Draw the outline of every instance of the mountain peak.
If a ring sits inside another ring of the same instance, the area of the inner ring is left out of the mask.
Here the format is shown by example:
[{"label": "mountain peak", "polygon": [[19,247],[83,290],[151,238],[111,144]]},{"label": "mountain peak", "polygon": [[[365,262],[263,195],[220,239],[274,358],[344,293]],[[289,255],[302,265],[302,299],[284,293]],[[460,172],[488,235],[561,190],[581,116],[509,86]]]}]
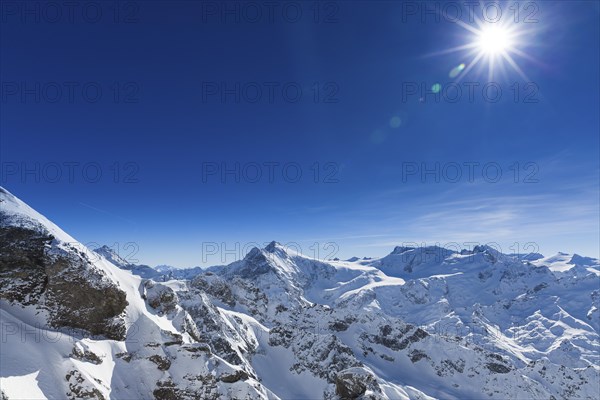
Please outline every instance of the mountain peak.
[{"label": "mountain peak", "polygon": [[265,253],[273,254],[280,253],[278,254],[287,253],[285,248],[278,241],[272,241],[262,249],[258,247],[254,247],[244,256],[243,260],[251,260],[259,258],[265,258]]},{"label": "mountain peak", "polygon": [[598,265],[598,260],[591,257],[585,257],[575,253],[571,258],[569,263],[571,264],[583,266],[594,266]]},{"label": "mountain peak", "polygon": [[484,253],[486,252],[494,254],[498,254],[500,252],[491,246],[487,245],[477,245],[473,248],[472,252],[475,253]]},{"label": "mountain peak", "polygon": [[454,251],[437,245],[433,245],[427,246],[423,245],[421,246],[396,246],[390,254],[391,255],[422,255],[429,256],[434,255],[442,257],[450,256],[449,255],[455,252]]},{"label": "mountain peak", "polygon": [[278,248],[282,248],[281,244],[276,241],[271,241],[265,248],[265,250],[271,253],[276,252],[274,251]]},{"label": "mountain peak", "polygon": [[252,260],[262,256],[264,257],[263,252],[264,251],[257,247],[253,247],[244,257],[243,260]]},{"label": "mountain peak", "polygon": [[96,253],[102,256],[110,262],[118,267],[122,268],[127,266],[131,264],[130,262],[120,256],[117,251],[113,250],[112,248],[107,245],[106,244],[93,250]]},{"label": "mountain peak", "polygon": [[416,249],[414,248],[416,247],[406,246],[396,246],[391,253],[392,254],[401,254],[407,251]]}]

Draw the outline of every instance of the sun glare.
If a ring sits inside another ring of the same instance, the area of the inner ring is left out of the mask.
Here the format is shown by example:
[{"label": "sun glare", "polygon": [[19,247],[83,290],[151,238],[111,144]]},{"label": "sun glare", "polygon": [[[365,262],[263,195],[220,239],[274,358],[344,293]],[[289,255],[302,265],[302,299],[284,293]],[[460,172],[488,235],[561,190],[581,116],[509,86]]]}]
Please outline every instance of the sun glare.
[{"label": "sun glare", "polygon": [[459,52],[463,53],[463,58],[458,66],[451,70],[449,74],[451,78],[455,78],[459,81],[476,67],[476,73],[480,73],[487,68],[490,81],[499,73],[504,75],[509,69],[516,71],[523,80],[530,81],[517,62],[517,56],[538,63],[524,48],[531,47],[535,34],[539,27],[534,24],[527,25],[519,21],[512,6],[507,6],[498,14],[505,16],[495,21],[482,19],[475,16],[471,22],[461,21],[455,23],[469,33],[465,35],[466,43],[437,52],[431,55]]},{"label": "sun glare", "polygon": [[478,33],[477,44],[478,47],[481,52],[488,55],[494,55],[501,54],[509,50],[512,44],[509,31],[500,27],[493,26],[482,30]]}]

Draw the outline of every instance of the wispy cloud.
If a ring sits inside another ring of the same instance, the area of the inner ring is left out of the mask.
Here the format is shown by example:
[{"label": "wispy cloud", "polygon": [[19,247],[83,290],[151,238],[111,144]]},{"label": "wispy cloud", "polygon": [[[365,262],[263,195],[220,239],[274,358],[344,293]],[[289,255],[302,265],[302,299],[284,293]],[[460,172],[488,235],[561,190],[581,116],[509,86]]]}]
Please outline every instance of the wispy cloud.
[{"label": "wispy cloud", "polygon": [[405,215],[402,225],[397,227],[397,234],[394,241],[389,240],[370,243],[368,247],[389,247],[407,241],[424,241],[429,244],[454,242],[503,243],[503,247],[509,247],[511,243],[535,243],[546,248],[559,244],[569,247],[582,246],[598,255],[598,243],[597,239],[600,229],[600,214],[597,191],[595,196],[582,192],[570,192],[570,194],[541,194],[520,196],[506,195],[502,196],[472,195],[450,201],[423,203],[413,209],[413,215]]},{"label": "wispy cloud", "polygon": [[[574,178],[569,172],[564,176],[553,175],[557,179],[547,179],[535,184],[516,183],[511,181],[492,184],[479,181],[448,185],[415,185],[412,192],[388,190],[379,192],[362,200],[356,210],[346,213],[347,225],[354,226],[356,231],[369,232],[375,231],[384,234],[367,243],[363,243],[363,247],[388,249],[405,242],[448,243],[500,243],[508,250],[515,243],[522,245],[532,242],[549,253],[561,250],[572,251],[583,251],[593,255],[599,255],[600,217],[600,190],[597,185],[598,171],[591,169],[587,175]],[[558,164],[553,169],[560,171]]]},{"label": "wispy cloud", "polygon": [[80,205],[92,210],[99,212],[104,214],[121,220],[133,225],[136,225],[136,222],[133,221],[120,216],[108,211],[98,208],[82,202],[79,202]]}]

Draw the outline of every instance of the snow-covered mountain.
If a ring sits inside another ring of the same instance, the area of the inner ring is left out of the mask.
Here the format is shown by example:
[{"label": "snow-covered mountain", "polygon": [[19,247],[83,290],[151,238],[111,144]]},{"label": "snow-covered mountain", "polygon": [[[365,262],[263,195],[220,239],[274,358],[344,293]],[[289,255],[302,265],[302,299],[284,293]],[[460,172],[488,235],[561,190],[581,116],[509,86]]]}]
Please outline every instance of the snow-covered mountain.
[{"label": "snow-covered mountain", "polygon": [[597,259],[560,253],[552,257],[524,257],[502,254],[485,245],[459,252],[438,247],[397,247],[383,258],[323,262],[302,256],[274,242],[262,249],[253,248],[243,259],[225,266],[197,270],[163,282],[164,272],[132,266],[105,247],[90,251],[4,189],[0,189],[0,313],[2,332],[0,367],[0,395],[7,398],[184,399],[227,398],[335,399],[340,398],[407,399],[530,399],[597,398],[600,386],[600,265]]},{"label": "snow-covered mountain", "polygon": [[108,261],[120,268],[126,268],[132,264],[123,258],[114,250],[106,245],[104,245],[98,248],[92,250],[102,256]]},{"label": "snow-covered mountain", "polygon": [[120,256],[117,251],[106,245],[104,245],[92,250],[96,253],[101,256],[114,265],[122,269],[130,271],[135,275],[139,276],[146,279],[152,279],[159,282],[163,282],[168,280],[177,279],[189,280],[201,273],[203,269],[198,267],[183,269],[167,265],[158,265],[154,267],[142,264],[131,263]]},{"label": "snow-covered mountain", "polygon": [[131,263],[120,256],[117,251],[106,245],[100,247],[92,250],[98,255],[101,256],[109,262],[122,269],[127,270],[138,276],[148,279],[160,280],[162,281],[166,280],[166,275],[155,269],[147,265]]},{"label": "snow-covered mountain", "polygon": [[202,267],[196,267],[184,269],[171,266],[167,265],[159,265],[153,268],[161,275],[161,279],[165,280],[176,279],[191,279],[203,271]]}]

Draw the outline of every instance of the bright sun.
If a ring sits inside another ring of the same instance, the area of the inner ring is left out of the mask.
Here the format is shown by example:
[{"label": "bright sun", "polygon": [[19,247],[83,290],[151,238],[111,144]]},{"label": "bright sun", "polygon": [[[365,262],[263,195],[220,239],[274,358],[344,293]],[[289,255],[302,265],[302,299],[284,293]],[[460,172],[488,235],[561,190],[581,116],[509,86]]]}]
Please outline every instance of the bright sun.
[{"label": "bright sun", "polygon": [[461,20],[455,21],[457,25],[469,32],[466,36],[467,43],[432,54],[446,54],[456,52],[464,52],[464,56],[469,59],[462,59],[460,65],[451,71],[450,77],[455,78],[459,81],[478,65],[478,72],[487,66],[488,74],[488,79],[492,80],[497,72],[504,74],[507,66],[517,72],[523,80],[530,81],[517,63],[516,56],[538,63],[538,61],[522,49],[532,45],[532,39],[539,28],[535,24],[529,25],[520,24],[516,19],[515,12],[512,5],[507,4],[503,11],[504,18],[494,21],[482,20],[475,15],[473,21],[468,22]]},{"label": "bright sun", "polygon": [[477,45],[480,51],[489,55],[495,55],[504,53],[509,50],[512,44],[509,31],[500,27],[492,26],[481,30],[478,34]]}]

